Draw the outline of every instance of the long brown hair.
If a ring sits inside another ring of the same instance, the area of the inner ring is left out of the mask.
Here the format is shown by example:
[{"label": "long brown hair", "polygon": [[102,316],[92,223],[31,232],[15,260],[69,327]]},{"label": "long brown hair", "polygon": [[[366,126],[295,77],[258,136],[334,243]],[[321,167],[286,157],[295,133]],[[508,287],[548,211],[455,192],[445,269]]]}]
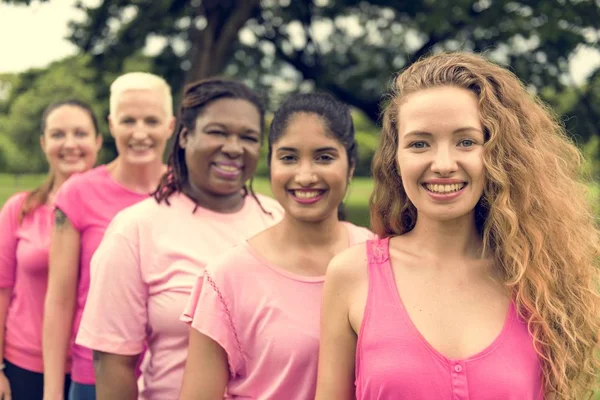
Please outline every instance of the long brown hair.
[{"label": "long brown hair", "polygon": [[[25,217],[41,205],[46,203],[55,181],[54,171],[50,170],[43,183],[38,187],[29,192],[26,196],[18,216],[19,223],[21,223]],[[92,109],[87,103],[74,99],[67,99],[69,100],[59,101],[48,105],[43,112],[41,119],[41,135],[43,135],[46,129],[47,119],[50,114],[55,110],[63,106],[72,106],[80,108],[89,114],[95,130],[95,136],[100,133],[97,119]]]},{"label": "long brown hair", "polygon": [[510,291],[521,316],[526,321],[542,363],[545,390],[560,399],[581,399],[590,394],[595,384],[599,365],[598,344],[600,328],[599,263],[599,237],[588,200],[585,182],[581,173],[582,157],[551,110],[529,94],[515,75],[477,55],[462,53],[442,53],[419,61],[408,68],[395,79],[391,96],[384,112],[382,136],[373,163],[374,190],[370,202],[372,229],[381,237],[400,235],[413,229],[417,218],[417,211],[404,190],[397,164],[399,106],[406,96],[419,90],[439,86],[454,86],[471,91],[477,95],[482,123],[485,129],[484,159],[486,182],[483,195],[476,209],[476,220],[486,251],[493,256],[505,284]]}]

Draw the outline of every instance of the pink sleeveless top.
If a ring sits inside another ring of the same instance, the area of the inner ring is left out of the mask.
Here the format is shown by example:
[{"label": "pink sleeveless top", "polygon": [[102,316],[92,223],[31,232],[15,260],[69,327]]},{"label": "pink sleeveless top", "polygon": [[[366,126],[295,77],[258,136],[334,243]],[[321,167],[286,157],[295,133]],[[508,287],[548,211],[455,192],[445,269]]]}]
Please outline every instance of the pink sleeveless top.
[{"label": "pink sleeveless top", "polygon": [[538,400],[544,399],[541,365],[525,322],[520,319],[512,303],[502,331],[492,344],[480,352],[465,359],[449,359],[432,347],[414,326],[400,298],[389,258],[389,239],[367,241],[369,286],[368,295],[361,328],[358,337],[356,357],[356,400],[392,399],[433,400]]}]

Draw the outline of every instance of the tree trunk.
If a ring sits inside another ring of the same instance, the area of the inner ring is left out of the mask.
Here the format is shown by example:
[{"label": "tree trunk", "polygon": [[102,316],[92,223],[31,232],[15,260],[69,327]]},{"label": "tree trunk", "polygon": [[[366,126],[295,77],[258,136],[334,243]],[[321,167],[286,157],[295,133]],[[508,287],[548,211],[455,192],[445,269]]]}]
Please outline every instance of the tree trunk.
[{"label": "tree trunk", "polygon": [[199,8],[199,15],[203,15],[207,22],[205,27],[201,31],[192,26],[190,55],[189,60],[191,64],[185,79],[186,84],[221,73],[225,67],[230,53],[237,39],[239,31],[251,17],[260,10],[260,0],[205,0]]}]

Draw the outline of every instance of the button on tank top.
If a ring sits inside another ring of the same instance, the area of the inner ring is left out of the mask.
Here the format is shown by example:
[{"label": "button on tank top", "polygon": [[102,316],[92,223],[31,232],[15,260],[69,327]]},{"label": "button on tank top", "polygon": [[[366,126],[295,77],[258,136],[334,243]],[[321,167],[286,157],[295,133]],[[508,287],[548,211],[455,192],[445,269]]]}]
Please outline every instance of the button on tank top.
[{"label": "button on tank top", "polygon": [[463,359],[450,359],[441,354],[428,343],[412,322],[403,304],[398,291],[389,257],[389,238],[367,242],[368,266],[368,295],[362,323],[358,337],[356,357],[356,400],[543,400],[543,393],[541,364],[525,322],[518,315],[512,302],[502,332],[488,347],[473,356]]}]

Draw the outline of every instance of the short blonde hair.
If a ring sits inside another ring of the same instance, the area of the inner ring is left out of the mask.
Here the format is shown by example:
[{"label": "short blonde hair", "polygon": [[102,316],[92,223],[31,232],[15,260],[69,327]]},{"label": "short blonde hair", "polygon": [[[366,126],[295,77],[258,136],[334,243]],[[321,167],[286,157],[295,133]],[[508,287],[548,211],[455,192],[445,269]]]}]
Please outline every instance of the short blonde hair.
[{"label": "short blonde hair", "polygon": [[161,93],[163,97],[166,112],[168,117],[173,115],[173,101],[170,87],[164,79],[154,74],[142,72],[131,72],[120,76],[111,84],[110,91],[110,114],[115,115],[118,103],[121,96],[125,91],[132,90],[155,90]]}]

